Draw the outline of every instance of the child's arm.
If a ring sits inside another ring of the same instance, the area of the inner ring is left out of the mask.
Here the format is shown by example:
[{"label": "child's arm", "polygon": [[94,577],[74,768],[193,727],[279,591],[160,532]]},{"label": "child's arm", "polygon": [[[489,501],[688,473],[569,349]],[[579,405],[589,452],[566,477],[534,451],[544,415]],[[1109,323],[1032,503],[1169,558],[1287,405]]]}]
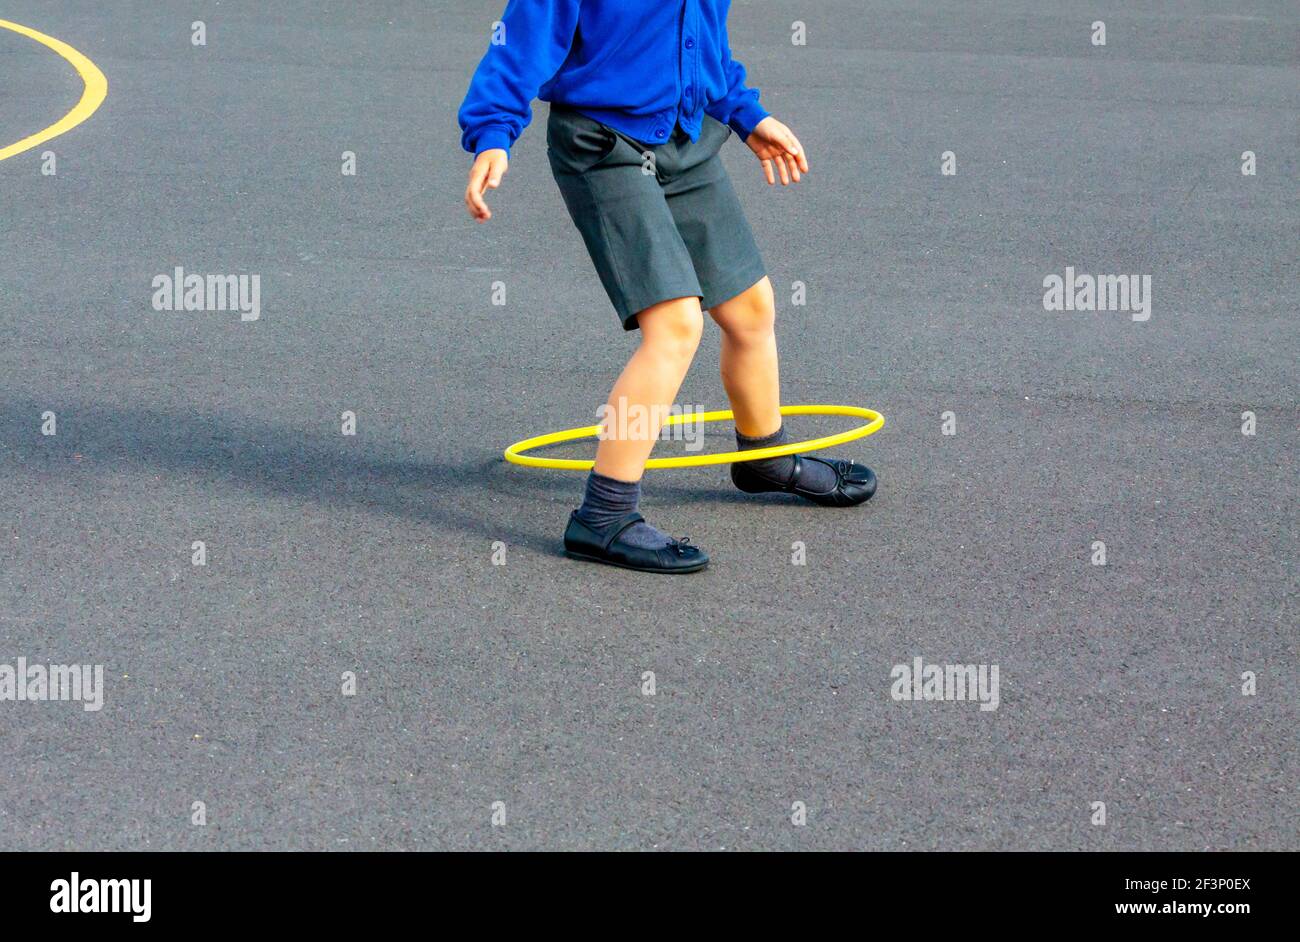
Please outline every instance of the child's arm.
[{"label": "child's arm", "polygon": [[800,180],[800,171],[808,173],[809,165],[801,145],[789,128],[771,116],[759,103],[759,92],[745,85],[745,67],[731,56],[725,23],[721,42],[725,58],[724,69],[728,84],[728,92],[723,98],[706,106],[706,113],[717,120],[730,126],[759,158],[768,183],[775,185],[774,164],[778,168],[783,186]]},{"label": "child's arm", "polygon": [[543,84],[556,73],[567,55],[576,29],[580,0],[510,0],[493,35],[493,42],[477,67],[458,116],[462,134],[462,147],[477,157],[470,171],[465,199],[470,215],[483,222],[492,216],[483,198],[485,191],[498,187],[507,169],[509,150],[532,118],[531,104]]}]

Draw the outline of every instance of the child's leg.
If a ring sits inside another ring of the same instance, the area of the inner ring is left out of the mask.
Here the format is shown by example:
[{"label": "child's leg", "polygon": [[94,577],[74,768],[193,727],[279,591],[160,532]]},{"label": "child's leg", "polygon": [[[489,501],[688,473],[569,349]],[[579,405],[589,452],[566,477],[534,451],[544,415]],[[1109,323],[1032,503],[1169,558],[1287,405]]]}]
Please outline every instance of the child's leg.
[{"label": "child's leg", "polygon": [[734,413],[737,432],[749,438],[767,437],[777,432],[781,426],[777,346],[774,329],[775,317],[774,295],[770,280],[765,277],[749,289],[711,309],[710,314],[722,329],[721,360],[721,378]]},{"label": "child's leg", "polygon": [[[722,330],[721,375],[734,413],[738,447],[747,450],[784,444],[789,440],[781,421],[774,296],[770,280],[765,277],[746,291],[711,308],[710,313]],[[851,462],[792,455],[733,464],[730,476],[739,488],[752,492],[790,490],[827,506],[850,506],[868,499],[875,490],[875,476],[869,469]]]},{"label": "child's leg", "polygon": [[685,297],[653,305],[637,314],[643,341],[623,371],[610,394],[604,421],[605,433],[598,446],[595,466],[587,481],[583,502],[573,516],[565,540],[569,553],[644,570],[662,572],[692,572],[702,568],[709,560],[698,548],[680,543],[643,521],[627,522],[636,511],[640,496],[640,479],[669,407],[675,399],[699,343],[704,323],[698,297]]},{"label": "child's leg", "polygon": [[704,322],[698,298],[688,297],[661,302],[637,314],[642,338],[641,343],[616,382],[609,396],[605,421],[609,430],[644,429],[646,434],[626,437],[608,434],[599,442],[595,461],[595,473],[624,482],[639,481],[659,433],[662,420],[675,399],[700,342]]}]

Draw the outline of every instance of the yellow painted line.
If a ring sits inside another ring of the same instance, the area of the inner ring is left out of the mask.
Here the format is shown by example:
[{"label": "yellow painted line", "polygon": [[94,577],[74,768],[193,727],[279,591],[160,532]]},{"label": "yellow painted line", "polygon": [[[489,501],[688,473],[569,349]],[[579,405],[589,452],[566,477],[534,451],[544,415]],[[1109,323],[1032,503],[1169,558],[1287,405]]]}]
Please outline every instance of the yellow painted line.
[{"label": "yellow painted line", "polygon": [[0,28],[9,29],[43,44],[72,64],[83,80],[84,90],[81,98],[75,107],[56,123],[13,144],[0,148],[0,161],[14,156],[64,133],[88,119],[99,107],[107,95],[108,85],[106,77],[94,63],[77,50],[57,39],[16,23],[0,19]]}]

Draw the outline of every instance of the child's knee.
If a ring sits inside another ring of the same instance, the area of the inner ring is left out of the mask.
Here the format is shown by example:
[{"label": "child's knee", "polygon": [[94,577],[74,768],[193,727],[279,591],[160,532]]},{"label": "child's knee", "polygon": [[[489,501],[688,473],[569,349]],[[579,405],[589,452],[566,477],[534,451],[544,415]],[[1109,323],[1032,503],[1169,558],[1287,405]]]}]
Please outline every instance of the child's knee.
[{"label": "child's knee", "polygon": [[668,355],[689,360],[693,357],[700,343],[703,331],[703,315],[696,298],[677,300],[658,305],[638,316],[643,336],[643,342]]},{"label": "child's knee", "polygon": [[731,299],[713,313],[722,330],[736,340],[742,342],[764,340],[773,333],[776,315],[774,293],[769,279],[765,278],[736,298]]}]

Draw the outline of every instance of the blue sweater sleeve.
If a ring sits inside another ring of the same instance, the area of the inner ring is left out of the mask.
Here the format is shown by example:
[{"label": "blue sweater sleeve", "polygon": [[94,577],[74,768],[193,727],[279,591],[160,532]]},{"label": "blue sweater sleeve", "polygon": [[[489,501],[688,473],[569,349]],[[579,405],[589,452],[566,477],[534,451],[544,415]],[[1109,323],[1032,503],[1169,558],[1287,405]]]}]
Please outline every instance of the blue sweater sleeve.
[{"label": "blue sweater sleeve", "polygon": [[475,154],[494,148],[509,149],[532,119],[531,104],[543,84],[554,75],[567,57],[577,26],[580,0],[509,0],[498,27],[494,30],[493,42],[477,67],[458,115],[464,149]]},{"label": "blue sweater sleeve", "polygon": [[727,31],[724,22],[721,40],[723,55],[723,69],[727,84],[727,92],[724,97],[705,106],[705,112],[716,120],[729,125],[743,140],[748,138],[756,125],[770,115],[759,103],[759,91],[745,86],[746,69],[742,64],[731,56]]}]

